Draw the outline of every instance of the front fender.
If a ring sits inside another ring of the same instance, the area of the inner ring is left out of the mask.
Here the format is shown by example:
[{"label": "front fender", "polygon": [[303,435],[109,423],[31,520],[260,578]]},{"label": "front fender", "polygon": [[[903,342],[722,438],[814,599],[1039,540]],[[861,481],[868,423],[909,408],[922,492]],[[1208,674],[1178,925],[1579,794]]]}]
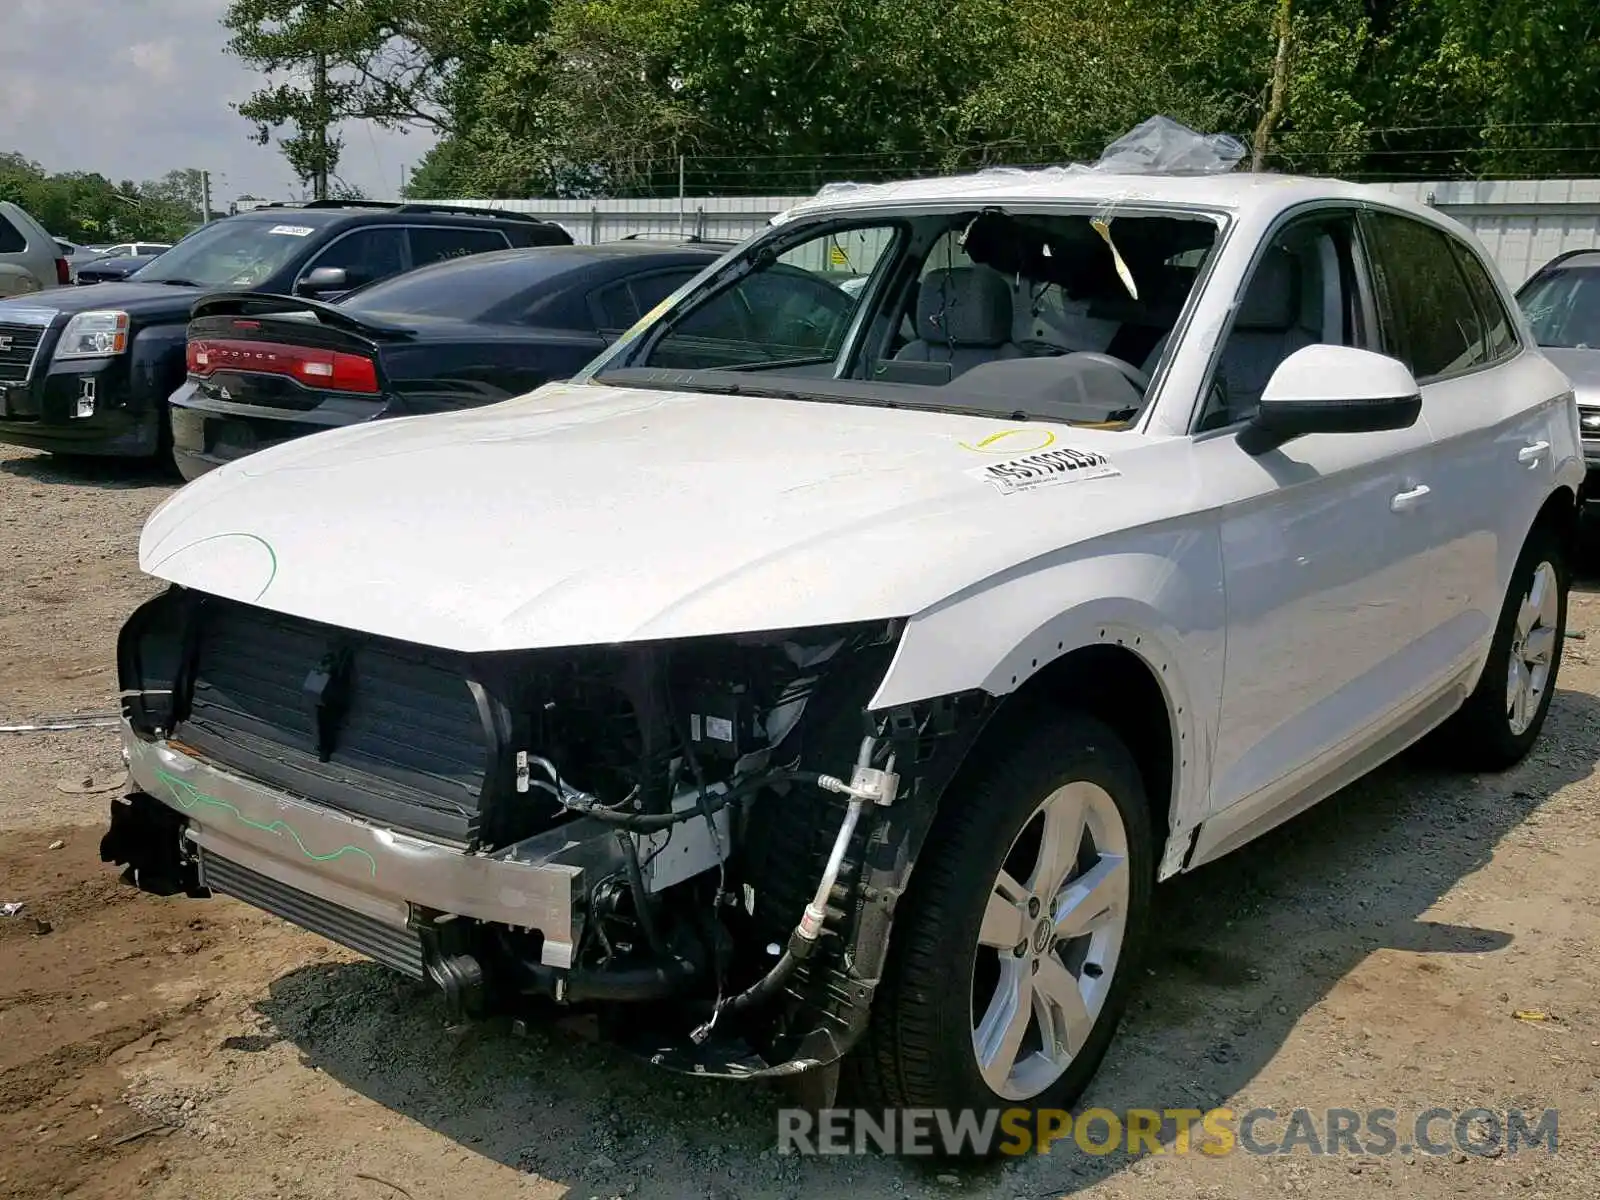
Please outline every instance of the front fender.
[{"label": "front fender", "polygon": [[917,614],[907,622],[898,650],[869,707],[877,711],[977,689],[994,697],[1009,694],[1064,655],[1088,646],[1116,643],[1142,659],[1162,686],[1174,731],[1173,762],[1179,766],[1170,818],[1173,832],[1192,826],[1203,814],[1220,699],[1225,641],[1225,607],[1220,544],[1214,525],[1175,524],[1122,533],[1067,548],[993,577]]},{"label": "front fender", "polygon": [[129,408],[136,412],[153,412],[165,419],[167,397],[182,383],[186,369],[185,365],[186,323],[149,326],[136,332],[129,354]]}]

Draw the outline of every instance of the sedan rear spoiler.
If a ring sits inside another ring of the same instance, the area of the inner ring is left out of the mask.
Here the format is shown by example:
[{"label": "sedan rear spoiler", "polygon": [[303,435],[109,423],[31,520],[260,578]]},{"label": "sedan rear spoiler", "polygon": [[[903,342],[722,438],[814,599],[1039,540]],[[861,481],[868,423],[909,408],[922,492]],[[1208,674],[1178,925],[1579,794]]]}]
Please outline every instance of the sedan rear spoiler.
[{"label": "sedan rear spoiler", "polygon": [[392,325],[379,324],[364,320],[343,309],[319,301],[274,293],[245,291],[210,293],[194,301],[190,315],[191,321],[207,317],[280,317],[311,316],[321,325],[342,330],[375,341],[407,340],[415,336],[414,330]]}]

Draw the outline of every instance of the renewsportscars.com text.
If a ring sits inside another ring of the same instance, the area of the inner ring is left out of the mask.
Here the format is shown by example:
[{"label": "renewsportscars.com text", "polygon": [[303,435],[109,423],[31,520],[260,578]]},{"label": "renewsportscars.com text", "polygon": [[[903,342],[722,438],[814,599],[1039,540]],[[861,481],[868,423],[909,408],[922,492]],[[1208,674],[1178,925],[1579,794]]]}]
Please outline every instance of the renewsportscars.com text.
[{"label": "renewsportscars.com text", "polygon": [[799,1155],[860,1154],[925,1155],[1058,1153],[1222,1156],[1242,1152],[1252,1155],[1366,1156],[1471,1154],[1486,1157],[1537,1150],[1551,1155],[1557,1151],[1558,1110],[1429,1109],[1405,1116],[1392,1109],[1229,1109],[1089,1109],[1076,1115],[1066,1110],[998,1110],[909,1109],[876,1111],[782,1109],[778,1115],[778,1153]]}]

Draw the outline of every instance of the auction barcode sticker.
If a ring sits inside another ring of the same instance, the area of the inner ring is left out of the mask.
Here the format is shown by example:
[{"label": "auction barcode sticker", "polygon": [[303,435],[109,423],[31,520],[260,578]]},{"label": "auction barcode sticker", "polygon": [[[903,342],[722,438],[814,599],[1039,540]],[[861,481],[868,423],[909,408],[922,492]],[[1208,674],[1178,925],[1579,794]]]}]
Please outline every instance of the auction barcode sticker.
[{"label": "auction barcode sticker", "polygon": [[1004,495],[1065,483],[1116,476],[1121,473],[1105,456],[1097,452],[1062,447],[1045,450],[967,470],[968,476],[989,484]]}]

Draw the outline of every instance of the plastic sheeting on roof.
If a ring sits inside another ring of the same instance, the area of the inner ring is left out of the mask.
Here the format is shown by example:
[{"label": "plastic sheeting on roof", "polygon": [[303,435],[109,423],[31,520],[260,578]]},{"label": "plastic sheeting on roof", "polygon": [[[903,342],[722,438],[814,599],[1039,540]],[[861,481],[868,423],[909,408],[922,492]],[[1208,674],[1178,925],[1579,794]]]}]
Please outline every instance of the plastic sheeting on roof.
[{"label": "plastic sheeting on roof", "polygon": [[[1153,116],[1108,144],[1093,164],[1076,163],[1039,168],[991,167],[962,178],[978,190],[987,184],[998,186],[1089,174],[1112,175],[1164,174],[1207,175],[1225,173],[1234,170],[1248,152],[1242,142],[1228,134],[1201,134],[1166,115]],[[848,196],[860,199],[903,186],[903,182],[876,184],[841,182],[824,185],[811,200],[820,201]]]}]

